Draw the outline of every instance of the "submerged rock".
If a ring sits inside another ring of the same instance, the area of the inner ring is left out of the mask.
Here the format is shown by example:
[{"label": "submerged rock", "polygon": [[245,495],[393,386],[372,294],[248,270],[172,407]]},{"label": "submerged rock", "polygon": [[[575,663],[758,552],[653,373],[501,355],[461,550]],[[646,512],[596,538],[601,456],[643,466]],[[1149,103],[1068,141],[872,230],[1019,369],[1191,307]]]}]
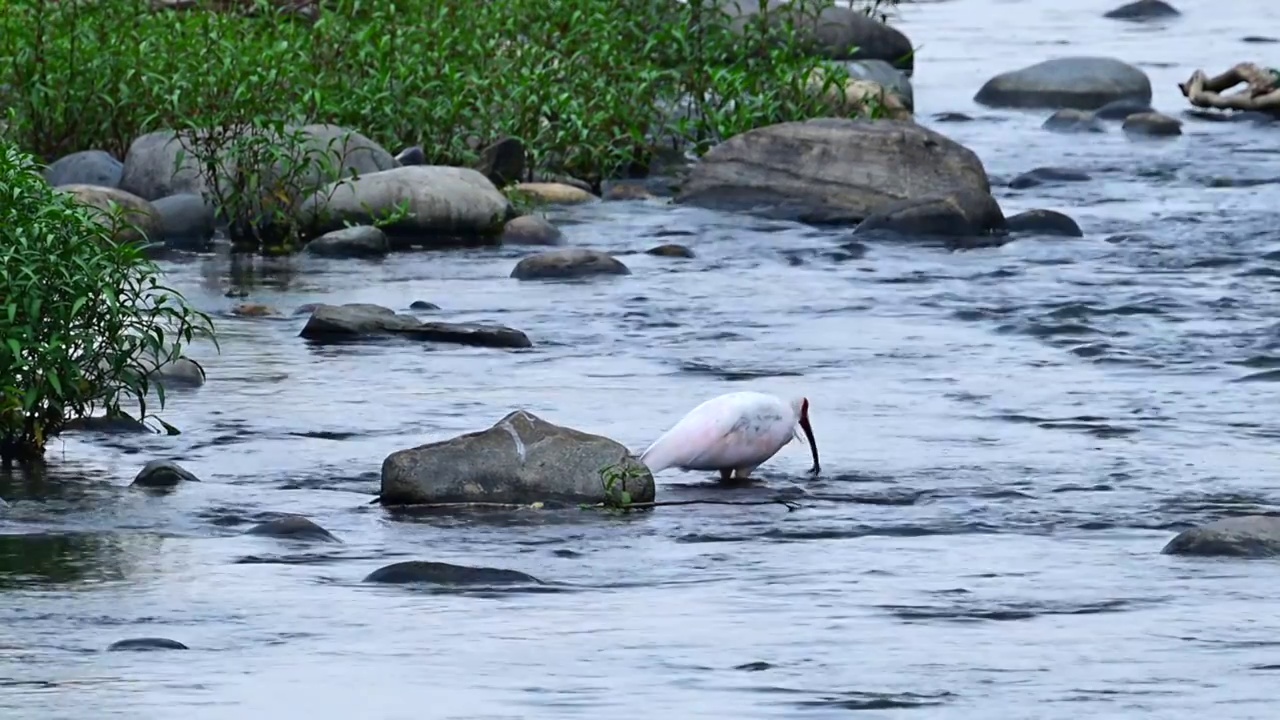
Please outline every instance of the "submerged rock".
[{"label": "submerged rock", "polygon": [[120,224],[115,226],[115,240],[122,242],[162,243],[163,233],[159,212],[151,203],[126,191],[116,188],[82,184],[58,185],[57,190],[73,195],[77,201],[98,211],[94,217],[105,227],[112,227],[110,214],[112,203],[120,207]]},{"label": "submerged rock", "polygon": [[324,187],[302,203],[300,214],[318,232],[338,230],[349,224],[367,225],[395,214],[402,203],[406,203],[409,216],[380,226],[391,240],[404,239],[410,244],[439,245],[496,241],[505,222],[514,214],[510,203],[486,177],[473,169],[441,166],[415,165],[370,173],[353,180],[346,180]]},{"label": "submerged rock", "polygon": [[888,232],[904,236],[971,237],[986,235],[1004,229],[1005,221],[1000,206],[988,192],[961,192],[902,201],[885,207],[872,214],[856,227],[854,232],[859,234],[875,231]]},{"label": "submerged rock", "polygon": [[1082,237],[1083,233],[1077,222],[1070,217],[1060,212],[1044,209],[1032,209],[1007,218],[1007,229],[1012,232],[1065,237]]},{"label": "submerged rock", "polygon": [[188,388],[201,387],[206,381],[206,377],[202,367],[194,361],[186,357],[179,357],[169,362],[162,363],[156,366],[157,359],[154,355],[140,361],[145,368],[149,368],[148,377],[155,383],[162,384],[167,392],[171,389],[184,387]]},{"label": "submerged rock", "polygon": [[317,257],[336,258],[373,258],[385,256],[390,250],[386,234],[379,228],[372,226],[354,226],[331,231],[308,242],[305,247],[306,252]]},{"label": "submerged rock", "polygon": [[1111,102],[1122,100],[1150,103],[1153,94],[1150,80],[1142,70],[1118,59],[1103,57],[1075,56],[1048,60],[1014,71],[999,74],[983,85],[973,99],[980,104],[995,107],[1095,110]]},{"label": "submerged rock", "polygon": [[1094,115],[1098,118],[1106,120],[1122,120],[1133,114],[1156,111],[1147,103],[1124,99],[1108,103],[1095,111]]},{"label": "submerged rock", "polygon": [[174,487],[184,482],[199,482],[199,478],[175,462],[168,460],[152,460],[143,467],[132,482],[132,486],[151,488],[169,488]]},{"label": "submerged rock", "polygon": [[1112,19],[1117,19],[1133,21],[1146,21],[1176,17],[1181,14],[1178,10],[1163,0],[1136,0],[1107,12],[1104,17]]},{"label": "submerged rock", "polygon": [[528,196],[541,203],[563,205],[570,205],[594,202],[600,199],[585,189],[568,184],[557,182],[531,182],[515,185],[515,190]]},{"label": "submerged rock", "polygon": [[64,428],[65,433],[74,431],[100,433],[107,435],[119,435],[144,434],[152,432],[143,422],[124,415],[76,417],[67,421]]},{"label": "submerged rock", "polygon": [[934,131],[908,121],[827,119],[769,125],[738,135],[712,148],[692,170],[676,202],[719,210],[748,212],[766,217],[820,224],[855,224],[896,203],[963,193],[990,194],[990,184],[982,162],[971,150]]},{"label": "submerged rock", "polygon": [[688,247],[682,245],[667,243],[651,248],[645,252],[647,254],[661,257],[680,258],[692,259],[696,257],[694,252]]},{"label": "submerged rock", "polygon": [[1017,176],[1009,182],[1009,187],[1013,189],[1026,189],[1052,183],[1065,182],[1079,182],[1088,181],[1092,179],[1088,174],[1078,170],[1054,167],[1038,167]]},{"label": "submerged rock", "polygon": [[1169,541],[1161,552],[1172,555],[1252,557],[1269,557],[1280,555],[1280,517],[1274,516],[1253,515],[1223,518],[1182,532]]},{"label": "submerged rock", "polygon": [[328,531],[306,517],[299,515],[289,515],[283,517],[260,523],[246,530],[244,534],[264,536],[295,540],[334,542],[341,542]]},{"label": "submerged rock", "polygon": [[399,314],[388,308],[372,304],[352,303],[341,305],[320,304],[314,307],[310,317],[300,333],[300,337],[315,342],[337,342],[384,337],[397,337],[422,341],[449,343],[481,347],[506,348],[529,348],[533,344],[523,332],[500,325],[468,323],[424,322],[410,315]]},{"label": "submerged rock", "polygon": [[[528,504],[536,502],[601,503],[625,491],[633,502],[648,502],[654,499],[655,488],[652,474],[625,446],[609,438],[553,424],[525,410],[512,412],[487,429],[393,453],[383,461],[380,498],[383,505],[478,502]],[[612,478],[617,480],[609,490],[605,486]]]},{"label": "submerged rock", "polygon": [[454,565],[449,563],[422,561],[404,561],[385,566],[374,571],[364,578],[364,582],[395,584],[425,583],[430,584],[449,585],[545,584],[540,579],[515,570]]},{"label": "submerged rock", "polygon": [[1161,137],[1169,137],[1181,135],[1182,122],[1175,118],[1156,112],[1145,112],[1129,115],[1123,122],[1122,129],[1127,135],[1134,136]]},{"label": "submerged rock", "polygon": [[44,170],[43,175],[48,184],[55,187],[74,184],[113,188],[119,187],[124,167],[122,162],[109,153],[101,150],[84,150],[64,156],[53,162]]},{"label": "submerged rock", "polygon": [[208,249],[216,229],[216,209],[202,197],[187,193],[181,193],[154,200],[152,204],[159,215],[162,240],[168,248],[187,251],[200,252]]},{"label": "submerged rock", "polygon": [[609,181],[603,184],[603,199],[609,201],[651,200],[658,196],[650,189],[646,180],[623,180]]},{"label": "submerged rock", "polygon": [[190,649],[185,644],[168,638],[150,637],[123,639],[111,644],[106,650],[111,651],[144,651],[167,650],[185,650]]},{"label": "submerged rock", "polygon": [[561,230],[541,216],[533,215],[524,215],[512,219],[506,223],[500,239],[501,245],[529,245],[548,246],[560,244],[563,240],[563,234]]},{"label": "submerged rock", "polygon": [[1069,109],[1063,109],[1056,112],[1044,121],[1041,127],[1052,132],[1065,133],[1098,133],[1105,132],[1105,128],[1094,112]]},{"label": "submerged rock", "polygon": [[608,253],[584,248],[567,248],[530,255],[520,260],[512,270],[510,277],[521,280],[578,278],[596,275],[627,275],[632,272],[619,260]]}]

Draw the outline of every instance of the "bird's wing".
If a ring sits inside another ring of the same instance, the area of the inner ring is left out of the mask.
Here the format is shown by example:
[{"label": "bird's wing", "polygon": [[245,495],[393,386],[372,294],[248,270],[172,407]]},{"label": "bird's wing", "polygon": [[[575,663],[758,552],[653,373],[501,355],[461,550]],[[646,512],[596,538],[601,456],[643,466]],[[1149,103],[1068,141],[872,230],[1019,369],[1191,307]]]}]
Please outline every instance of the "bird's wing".
[{"label": "bird's wing", "polygon": [[744,414],[726,406],[704,404],[693,410],[646,449],[640,459],[653,473],[671,467],[687,467],[731,465],[743,452],[748,440],[744,435],[749,423]]}]

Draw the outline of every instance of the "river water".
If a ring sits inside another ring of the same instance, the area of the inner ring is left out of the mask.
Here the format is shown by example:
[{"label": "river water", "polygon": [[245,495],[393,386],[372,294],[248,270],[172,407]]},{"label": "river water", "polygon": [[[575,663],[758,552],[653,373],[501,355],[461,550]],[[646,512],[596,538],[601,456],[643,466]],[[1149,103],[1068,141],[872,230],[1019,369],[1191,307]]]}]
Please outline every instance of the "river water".
[{"label": "river water", "polygon": [[[903,5],[898,23],[921,48],[914,80],[918,118],[977,151],[996,180],[1047,164],[1084,170],[1094,180],[998,193],[1007,213],[1040,206],[1069,212],[1085,229],[1085,239],[1026,239],[1001,248],[958,253],[928,247],[872,245],[860,259],[834,252],[843,234],[647,203],[607,203],[556,214],[571,242],[621,252],[681,241],[698,252],[694,261],[625,254],[634,275],[580,283],[521,283],[507,278],[518,252],[397,255],[382,263],[304,260],[236,275],[223,258],[168,263],[172,281],[219,321],[224,351],[196,348],[209,383],[171,397],[167,417],[184,435],[119,439],[69,436],[50,447],[50,475],[0,481],[0,632],[0,716],[16,718],[574,718],[902,718],[1268,718],[1280,656],[1272,563],[1169,559],[1158,550],[1187,523],[1275,503],[1276,390],[1265,371],[1280,365],[1280,209],[1280,134],[1273,128],[1189,120],[1176,141],[1132,142],[1117,130],[1083,139],[1040,130],[1045,113],[983,110],[970,100],[987,76],[1061,54],[1104,54],[1132,61],[1151,74],[1157,108],[1177,115],[1185,105],[1174,84],[1199,66],[1213,73],[1269,48],[1238,39],[1280,24],[1280,11],[1246,0],[1182,1],[1183,19],[1148,28],[1100,18],[1111,2],[954,1]],[[395,450],[485,427],[516,407],[641,448],[700,399],[745,387],[808,395],[825,473],[808,480],[806,450],[794,444],[761,469],[759,487],[720,490],[705,473],[659,474],[661,497],[755,498],[806,492],[801,508],[692,506],[621,518],[578,512],[403,519],[368,505],[383,457]],[[524,353],[409,345],[314,350],[297,338],[304,302],[374,302],[401,310],[418,298],[439,304],[446,319],[496,321],[526,330],[538,347]],[[560,593],[444,593],[360,584],[371,569],[408,558],[517,569],[546,580]],[[274,512],[304,513],[342,538],[342,545],[307,546],[237,533]],[[161,497],[126,488],[143,462],[173,457],[205,480]],[[137,636],[168,636],[190,646],[187,652],[102,652],[112,641]],[[231,286],[283,311],[285,319],[230,319]],[[938,112],[968,112],[974,122],[933,123]]]}]

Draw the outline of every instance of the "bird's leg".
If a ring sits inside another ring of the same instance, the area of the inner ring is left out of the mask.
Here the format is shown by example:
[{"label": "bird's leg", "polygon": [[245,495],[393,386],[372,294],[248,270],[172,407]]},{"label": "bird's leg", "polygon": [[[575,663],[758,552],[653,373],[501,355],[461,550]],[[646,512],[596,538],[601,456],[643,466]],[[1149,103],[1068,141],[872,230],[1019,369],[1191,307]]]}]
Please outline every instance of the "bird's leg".
[{"label": "bird's leg", "polygon": [[754,470],[756,466],[749,466],[745,467],[740,467],[735,469],[734,476],[737,481],[745,481],[749,479],[750,475]]},{"label": "bird's leg", "polygon": [[723,468],[719,470],[720,481],[726,483],[731,480],[731,475],[734,469],[728,468]]}]

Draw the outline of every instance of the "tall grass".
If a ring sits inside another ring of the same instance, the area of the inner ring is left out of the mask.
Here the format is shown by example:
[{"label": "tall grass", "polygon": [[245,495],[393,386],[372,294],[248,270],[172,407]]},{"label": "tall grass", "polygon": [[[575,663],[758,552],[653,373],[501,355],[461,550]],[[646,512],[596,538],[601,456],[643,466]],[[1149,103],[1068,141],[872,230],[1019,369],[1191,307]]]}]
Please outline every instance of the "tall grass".
[{"label": "tall grass", "polygon": [[[146,0],[6,0],[0,19],[0,86],[9,85],[7,134],[16,144],[46,161],[76,150],[100,148],[122,157],[135,137],[156,129],[197,130],[332,123],[361,132],[391,150],[420,144],[432,164],[472,164],[480,147],[505,136],[523,140],[530,170],[573,175],[590,181],[643,172],[662,147],[700,152],[720,139],[764,124],[831,114],[830,103],[808,85],[814,69],[822,66],[827,87],[841,87],[848,77],[843,68],[816,58],[805,36],[790,25],[760,23],[736,34],[708,0],[328,0],[312,20],[262,0],[197,0],[193,10],[157,10]],[[816,9],[830,0],[795,0]]]}]

